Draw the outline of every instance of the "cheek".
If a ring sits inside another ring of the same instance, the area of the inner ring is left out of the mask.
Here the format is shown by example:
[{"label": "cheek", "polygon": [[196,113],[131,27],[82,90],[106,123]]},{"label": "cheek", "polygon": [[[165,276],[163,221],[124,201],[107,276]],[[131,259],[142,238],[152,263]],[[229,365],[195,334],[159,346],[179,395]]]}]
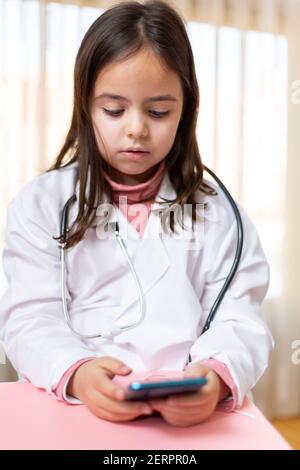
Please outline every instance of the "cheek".
[{"label": "cheek", "polygon": [[176,134],[178,125],[177,122],[170,123],[164,127],[162,126],[156,130],[155,141],[160,144],[159,145],[164,147],[165,149],[169,149],[173,144]]},{"label": "cheek", "polygon": [[115,123],[109,122],[104,119],[100,119],[99,117],[95,119],[94,118],[93,123],[94,127],[98,145],[102,149],[104,144],[107,148],[111,148],[117,140],[118,132],[118,127]]}]

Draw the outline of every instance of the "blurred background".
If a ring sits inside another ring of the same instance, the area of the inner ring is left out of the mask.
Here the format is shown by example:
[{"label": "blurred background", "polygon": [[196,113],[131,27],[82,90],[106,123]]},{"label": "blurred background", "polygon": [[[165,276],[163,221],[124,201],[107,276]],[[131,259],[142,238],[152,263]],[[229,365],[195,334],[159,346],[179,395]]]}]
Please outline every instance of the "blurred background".
[{"label": "blurred background", "polygon": [[[255,223],[271,268],[271,282],[268,294],[263,306],[263,314],[275,338],[276,347],[271,357],[270,367],[254,390],[255,403],[270,418],[292,418],[300,415],[300,183],[300,161],[299,146],[300,124],[300,0],[173,0],[168,2],[184,17],[194,53],[201,98],[197,133],[200,150],[204,164],[212,168],[224,182]],[[107,8],[118,2],[95,0],[0,0],[0,254],[3,247],[7,205],[24,184],[43,171],[52,163],[63,141],[70,123],[73,88],[72,80],[75,57],[84,34],[95,19]],[[16,375],[0,349],[0,381],[16,380]],[[6,282],[0,267],[0,296],[4,291]]]}]

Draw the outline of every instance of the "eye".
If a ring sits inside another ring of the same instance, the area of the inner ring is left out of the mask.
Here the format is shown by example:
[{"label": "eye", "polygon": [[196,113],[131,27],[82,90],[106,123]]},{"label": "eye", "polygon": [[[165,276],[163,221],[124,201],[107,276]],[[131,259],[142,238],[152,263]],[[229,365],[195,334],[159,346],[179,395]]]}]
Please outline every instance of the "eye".
[{"label": "eye", "polygon": [[[117,110],[110,110],[103,108],[101,109],[105,110],[103,111],[113,117],[119,117],[124,110],[123,109]],[[161,118],[168,115],[170,111],[160,112],[152,110],[149,110],[149,113],[151,113],[153,118],[154,117],[157,118]]]},{"label": "eye", "polygon": [[152,113],[154,117],[160,118],[168,115],[169,113],[169,111],[164,112],[160,112],[156,111],[152,110],[154,111],[148,111]]},{"label": "eye", "polygon": [[104,108],[102,108],[105,112],[106,113],[110,115],[115,117],[120,115],[120,113],[124,110],[108,110]]}]

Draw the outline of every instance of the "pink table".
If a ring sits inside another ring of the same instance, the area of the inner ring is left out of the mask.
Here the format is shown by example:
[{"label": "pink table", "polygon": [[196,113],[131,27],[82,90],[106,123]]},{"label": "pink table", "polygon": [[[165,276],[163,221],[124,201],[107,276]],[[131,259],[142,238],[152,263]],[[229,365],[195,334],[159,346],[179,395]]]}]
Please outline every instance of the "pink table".
[{"label": "pink table", "polygon": [[127,423],[114,423],[102,420],[92,415],[84,405],[68,405],[58,401],[44,391],[37,389],[30,383],[0,383],[0,449],[103,449],[107,450],[142,449],[146,450],[189,449],[271,449],[287,450],[291,448],[286,442],[250,401],[246,400],[242,409],[232,413],[216,411],[207,422],[188,428],[177,428],[167,424],[161,417],[147,417]]}]

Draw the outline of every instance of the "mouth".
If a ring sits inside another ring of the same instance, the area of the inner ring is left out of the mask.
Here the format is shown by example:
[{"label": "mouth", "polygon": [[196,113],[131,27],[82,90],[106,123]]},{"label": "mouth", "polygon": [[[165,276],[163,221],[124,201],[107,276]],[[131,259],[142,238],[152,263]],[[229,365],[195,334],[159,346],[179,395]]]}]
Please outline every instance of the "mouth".
[{"label": "mouth", "polygon": [[149,154],[151,152],[141,151],[130,151],[126,150],[128,151],[122,151],[121,153],[125,156],[132,160],[138,160]]}]

